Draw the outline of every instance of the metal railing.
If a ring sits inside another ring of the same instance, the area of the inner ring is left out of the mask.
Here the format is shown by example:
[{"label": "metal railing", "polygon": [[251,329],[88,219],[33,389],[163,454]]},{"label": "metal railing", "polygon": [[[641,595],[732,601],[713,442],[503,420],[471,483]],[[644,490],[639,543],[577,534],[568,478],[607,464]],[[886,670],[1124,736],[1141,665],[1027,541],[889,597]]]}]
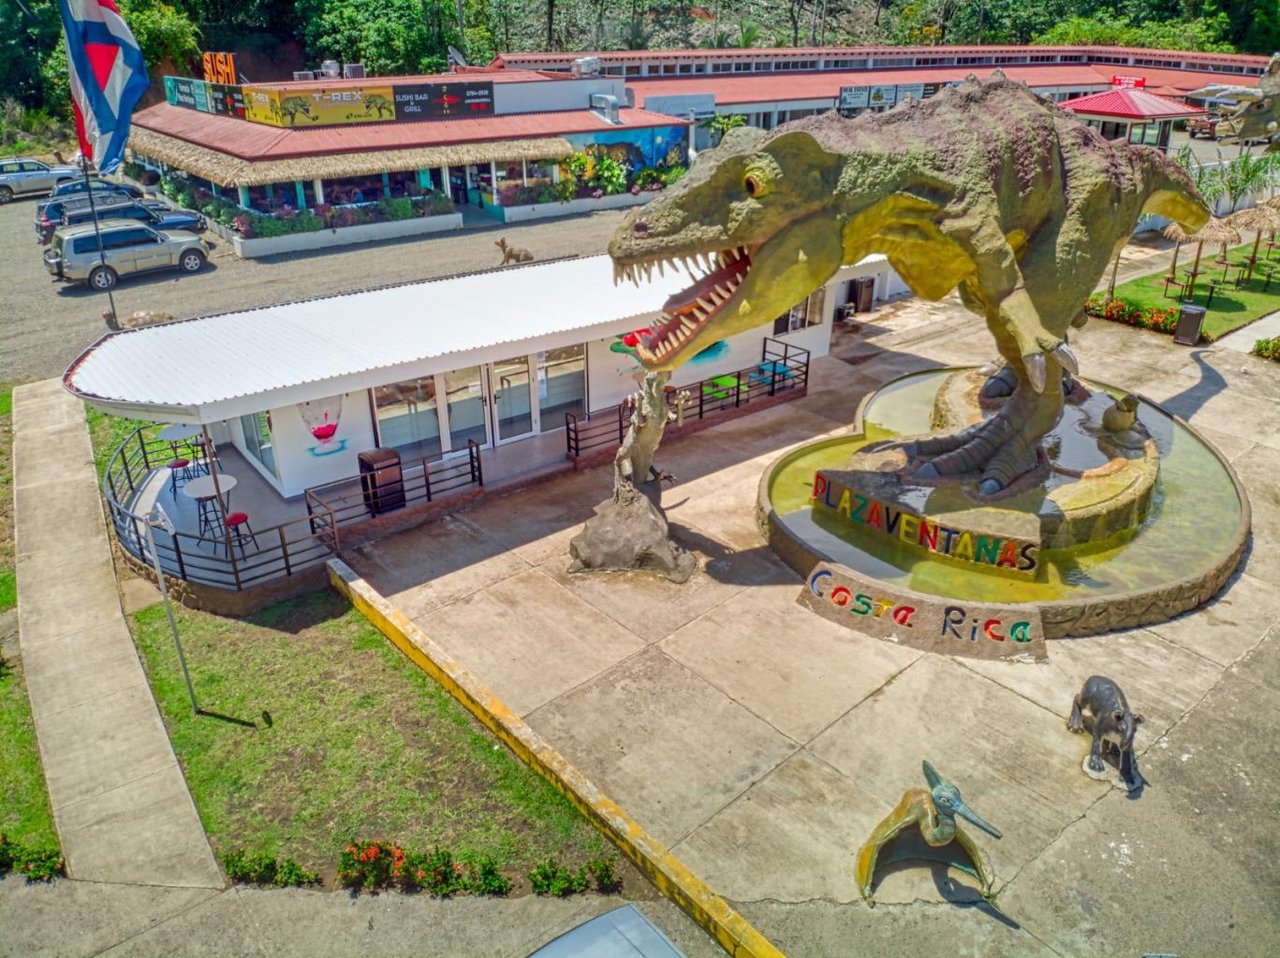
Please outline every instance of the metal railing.
[{"label": "metal railing", "polygon": [[[810,363],[810,351],[767,337],[763,345],[761,362],[754,366],[707,378],[679,388],[668,387],[667,404],[674,410],[677,394],[688,393],[684,406],[685,421],[721,418],[761,397],[771,397],[794,390],[797,398],[806,393]],[[576,459],[596,450],[616,447],[622,443],[630,417],[631,399],[593,412],[588,417],[566,412],[566,457]]]},{"label": "metal railing", "polygon": [[[159,528],[153,529],[157,559],[167,574],[192,583],[228,590],[241,590],[297,574],[327,560],[338,548],[336,524],[331,517],[310,516],[293,519],[242,535],[223,529],[220,535],[212,536],[176,530],[172,535]],[[140,560],[150,563],[145,525],[150,503],[143,507],[137,499],[148,482],[174,458],[172,443],[144,435],[150,427],[139,427],[113,452],[104,471],[102,487],[112,525],[121,546]],[[317,518],[321,527],[331,532],[317,532]]]},{"label": "metal railing", "polygon": [[400,477],[389,482],[374,480],[369,474],[341,479],[305,489],[304,496],[313,532],[318,536],[336,541],[340,527],[347,527],[416,503],[427,503],[447,498],[469,487],[484,487],[480,444],[469,438],[466,457],[451,461],[431,463],[425,458],[401,466]]}]

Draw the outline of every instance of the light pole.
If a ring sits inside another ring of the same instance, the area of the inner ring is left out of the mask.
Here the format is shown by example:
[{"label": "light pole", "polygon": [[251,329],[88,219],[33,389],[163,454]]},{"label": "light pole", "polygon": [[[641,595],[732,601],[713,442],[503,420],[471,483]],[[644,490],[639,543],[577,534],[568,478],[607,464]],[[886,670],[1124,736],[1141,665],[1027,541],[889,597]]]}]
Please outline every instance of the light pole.
[{"label": "light pole", "polygon": [[157,577],[157,582],[162,595],[173,637],[181,669],[195,715],[201,714],[188,670],[165,579],[156,547],[153,532],[154,528],[160,528],[171,536],[175,534],[175,527],[159,503],[156,503],[144,519],[148,546]]}]

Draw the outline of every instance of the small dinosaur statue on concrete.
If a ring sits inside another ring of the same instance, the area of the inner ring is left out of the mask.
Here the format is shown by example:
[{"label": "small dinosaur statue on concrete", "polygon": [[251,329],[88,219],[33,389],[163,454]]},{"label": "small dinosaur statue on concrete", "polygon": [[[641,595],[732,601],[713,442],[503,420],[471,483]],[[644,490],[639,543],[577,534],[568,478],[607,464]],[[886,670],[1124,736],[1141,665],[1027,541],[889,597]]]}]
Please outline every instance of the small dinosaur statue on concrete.
[{"label": "small dinosaur statue on concrete", "polygon": [[1036,466],[1039,440],[1057,423],[1063,409],[1062,370],[1076,371],[1076,360],[1065,342],[1069,326],[1084,323],[1084,303],[1144,212],[1159,213],[1195,231],[1210,218],[1185,170],[1156,150],[1108,140],[999,72],[982,81],[972,78],[923,102],[909,100],[886,113],[843,119],[834,112],[789,123],[770,133],[745,127],[728,133],[719,147],[703,153],[682,181],[629,214],[609,244],[617,277],[634,279],[683,264],[696,281],[667,300],[662,316],[636,350],[647,369],[671,370],[715,341],[773,320],[829,280],[841,266],[880,251],[916,294],[935,301],[957,288],[966,307],[984,319],[1016,384],[996,415],[956,435],[930,438],[909,449],[918,479],[978,474],[980,494],[996,493]]},{"label": "small dinosaur statue on concrete", "polygon": [[507,239],[503,237],[494,242],[500,250],[503,257],[501,265],[533,261],[534,256],[528,249],[509,245]]},{"label": "small dinosaur statue on concrete", "polygon": [[1257,87],[1212,85],[1192,92],[1187,96],[1201,98],[1231,96],[1240,105],[1217,125],[1216,134],[1221,143],[1232,144],[1266,140],[1266,152],[1280,151],[1280,53],[1272,57]]},{"label": "small dinosaur statue on concrete", "polygon": [[938,848],[956,842],[970,859],[973,866],[970,870],[981,881],[983,897],[989,902],[994,898],[995,873],[985,853],[959,826],[956,817],[960,816],[998,839],[1002,834],[968,807],[956,786],[944,780],[928,761],[923,761],[923,772],[930,789],[912,788],[907,790],[896,807],[874,830],[857,855],[855,880],[862,896],[870,907],[874,907],[873,887],[876,864],[880,852],[888,843],[911,826],[917,826],[924,841],[931,847]]},{"label": "small dinosaur statue on concrete", "polygon": [[1139,770],[1133,748],[1137,726],[1144,721],[1143,716],[1132,712],[1122,691],[1114,681],[1104,676],[1095,675],[1089,677],[1074,698],[1067,729],[1074,733],[1091,732],[1092,746],[1084,764],[1084,770],[1090,777],[1101,779],[1107,774],[1103,750],[1115,750],[1119,759],[1120,782],[1128,791],[1135,791],[1147,783]]}]

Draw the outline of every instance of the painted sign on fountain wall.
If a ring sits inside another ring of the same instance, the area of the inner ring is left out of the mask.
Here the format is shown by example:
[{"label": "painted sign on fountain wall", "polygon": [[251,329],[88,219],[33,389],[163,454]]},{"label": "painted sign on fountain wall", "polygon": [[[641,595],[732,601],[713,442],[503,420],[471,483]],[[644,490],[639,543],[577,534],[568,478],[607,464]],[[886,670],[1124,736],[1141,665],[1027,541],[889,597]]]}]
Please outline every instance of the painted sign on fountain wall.
[{"label": "painted sign on fountain wall", "polygon": [[840,625],[871,636],[931,652],[983,659],[1045,660],[1048,656],[1039,611],[1030,605],[1004,606],[967,602],[895,589],[836,563],[821,562],[812,569],[798,598],[799,604]]}]

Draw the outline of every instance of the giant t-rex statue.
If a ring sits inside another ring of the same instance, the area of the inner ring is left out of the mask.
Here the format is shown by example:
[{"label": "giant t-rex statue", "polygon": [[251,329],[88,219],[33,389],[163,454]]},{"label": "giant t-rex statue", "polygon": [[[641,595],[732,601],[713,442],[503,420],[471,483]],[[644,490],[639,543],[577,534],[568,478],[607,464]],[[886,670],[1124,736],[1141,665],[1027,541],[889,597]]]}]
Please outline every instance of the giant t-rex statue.
[{"label": "giant t-rex statue", "polygon": [[672,369],[717,340],[772,320],[826,282],[840,267],[880,251],[917,295],[936,300],[957,288],[966,307],[984,318],[1015,378],[1014,389],[997,414],[958,435],[929,438],[913,449],[919,478],[980,473],[980,493],[993,494],[1036,465],[1036,445],[1062,414],[1061,367],[1075,371],[1075,359],[1066,345],[1067,327],[1084,322],[1084,303],[1144,212],[1159,213],[1195,231],[1210,215],[1183,169],[1157,151],[1110,141],[998,72],[986,80],[970,79],[923,102],[910,101],[887,113],[846,120],[833,113],[792,122],[770,133],[745,128],[730,132],[719,147],[702,154],[684,179],[627,217],[609,246],[618,277],[634,278],[683,263],[698,280],[666,301],[664,314],[636,349],[648,369]]}]

